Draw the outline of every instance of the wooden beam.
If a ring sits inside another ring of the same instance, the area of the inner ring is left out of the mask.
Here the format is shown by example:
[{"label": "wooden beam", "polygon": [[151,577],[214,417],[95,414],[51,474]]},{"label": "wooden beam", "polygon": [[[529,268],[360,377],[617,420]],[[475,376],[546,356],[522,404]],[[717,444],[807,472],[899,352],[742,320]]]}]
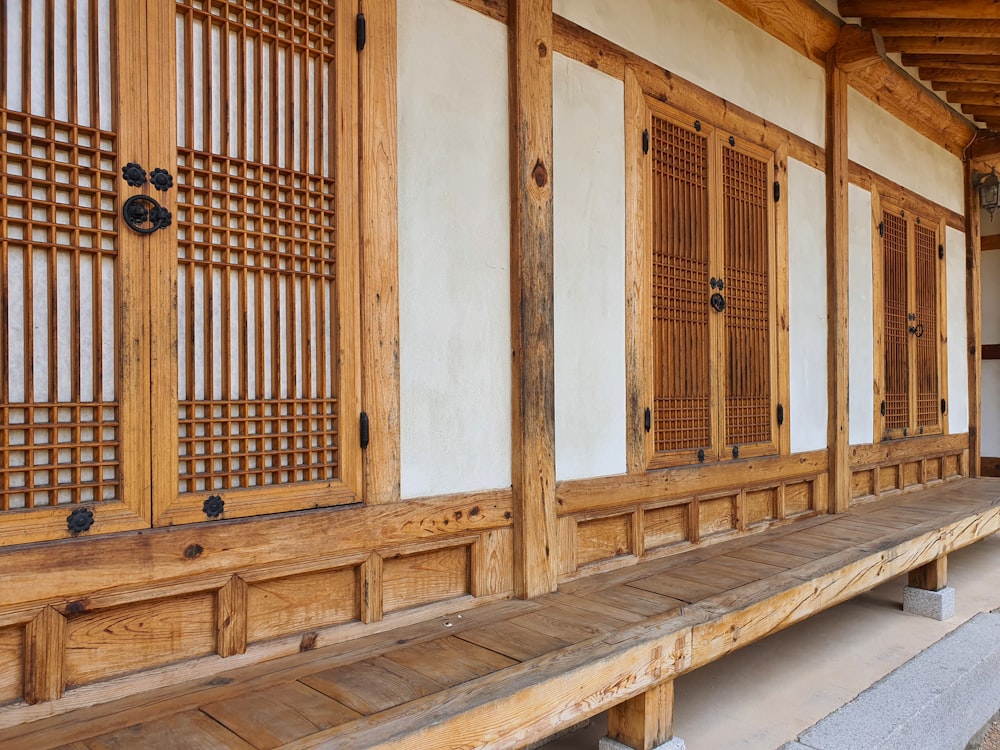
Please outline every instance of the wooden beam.
[{"label": "wooden beam", "polygon": [[919,36],[942,37],[948,36],[961,37],[1000,37],[1000,19],[989,20],[980,18],[972,19],[949,18],[944,19],[914,18],[862,18],[862,25],[867,28],[876,26],[884,36],[905,37]]},{"label": "wooden beam", "polygon": [[369,504],[395,503],[400,500],[399,304],[398,285],[397,128],[397,84],[396,0],[365,1],[361,3],[368,29],[366,47],[359,56],[360,94],[360,189],[362,338],[362,408],[369,417],[370,437],[363,466],[363,500]]},{"label": "wooden beam", "polygon": [[823,64],[827,52],[837,41],[841,20],[816,3],[799,0],[718,0],[723,4],[794,49],[819,64]]},{"label": "wooden beam", "polygon": [[838,9],[841,17],[892,18],[931,18],[1000,19],[1000,5],[993,0],[962,0],[962,2],[944,2],[940,0],[908,0],[904,3],[897,0],[839,0]]},{"label": "wooden beam", "polygon": [[881,63],[885,57],[885,49],[882,38],[877,31],[864,29],[855,25],[846,25],[841,28],[836,45],[836,63],[838,68],[848,74],[854,73],[877,63]]},{"label": "wooden beam", "polygon": [[673,736],[674,683],[671,679],[650,688],[643,693],[611,708],[608,712],[608,737],[634,750],[652,750],[668,742]]},{"label": "wooden beam", "polygon": [[848,201],[849,176],[848,137],[848,76],[837,64],[837,48],[828,55],[826,66],[827,250],[828,383],[828,436],[829,466],[828,509],[836,514],[848,510],[851,497],[851,478],[849,458],[849,418],[848,397],[849,375],[849,322],[848,318],[849,254],[849,224]]},{"label": "wooden beam", "polygon": [[897,37],[886,35],[885,40],[885,47],[888,52],[905,52],[909,54],[971,55],[983,55],[995,54],[998,47],[997,42],[994,38],[966,37],[927,37],[923,36]]},{"label": "wooden beam", "polygon": [[553,157],[552,90],[552,0],[511,0],[508,5],[511,138],[511,314],[513,361],[512,404],[512,485],[514,501],[515,594],[526,599],[555,590],[557,583],[554,434],[553,233],[552,166]]},{"label": "wooden beam", "polygon": [[1000,93],[997,93],[995,86],[991,90],[969,91],[952,91],[947,94],[948,101],[954,104],[962,104],[979,106],[994,107],[1000,106]]},{"label": "wooden beam", "polygon": [[963,112],[972,117],[978,120],[994,122],[1000,120],[1000,105],[991,106],[981,105],[974,105],[966,104],[961,107]]},{"label": "wooden beam", "polygon": [[972,159],[965,159],[964,167],[966,230],[965,234],[966,248],[966,282],[967,338],[969,446],[969,476],[976,477],[980,474],[981,435],[982,365],[979,349],[982,343],[980,217],[977,192],[972,183]]},{"label": "wooden beam", "polygon": [[970,66],[962,68],[955,67],[925,68],[918,69],[921,80],[931,80],[934,89],[946,91],[977,90],[993,90],[996,84],[1000,82],[1000,69],[989,66]]},{"label": "wooden beam", "polygon": [[[974,160],[988,160],[996,157],[1000,157],[1000,133],[980,130],[977,134],[975,139],[968,150],[968,158]],[[977,196],[973,195],[974,201],[968,205],[974,206],[978,205],[978,200]],[[984,169],[980,168],[980,171],[988,171],[988,168]],[[973,168],[977,168],[974,163]]]},{"label": "wooden beam", "polygon": [[986,235],[981,237],[981,252],[1000,250],[1000,235]]},{"label": "wooden beam", "polygon": [[947,556],[944,555],[909,572],[908,577],[908,583],[910,587],[933,591],[939,591],[947,586]]},{"label": "wooden beam", "polygon": [[1000,359],[1000,344],[985,344],[980,347],[981,353],[981,358],[984,360],[996,360]]},{"label": "wooden beam", "polygon": [[920,68],[929,67],[973,67],[978,66],[995,67],[1000,61],[1000,55],[994,54],[979,54],[953,55],[936,53],[932,54],[909,54],[904,52],[901,58],[903,66]]}]

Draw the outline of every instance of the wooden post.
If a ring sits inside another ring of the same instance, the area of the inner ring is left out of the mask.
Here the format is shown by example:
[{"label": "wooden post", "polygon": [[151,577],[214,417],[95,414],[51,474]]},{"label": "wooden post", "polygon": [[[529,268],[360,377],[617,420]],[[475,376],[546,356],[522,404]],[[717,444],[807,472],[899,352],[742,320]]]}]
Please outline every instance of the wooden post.
[{"label": "wooden post", "polygon": [[556,588],[556,542],[554,427],[553,251],[552,153],[552,0],[510,0],[508,21],[509,37],[511,154],[511,214],[512,440],[512,483],[514,502],[514,586],[517,597],[528,598],[552,591]]},{"label": "wooden post", "polygon": [[369,31],[365,48],[360,55],[361,187],[360,206],[362,273],[362,407],[369,416],[371,440],[365,452],[363,496],[368,505],[400,501],[399,305],[397,252],[398,248],[397,162],[397,67],[396,0],[366,1],[361,4]]},{"label": "wooden post", "polygon": [[969,442],[968,475],[976,478],[981,475],[981,434],[982,370],[981,349],[982,345],[981,294],[981,248],[979,203],[976,189],[972,184],[972,161],[968,158],[964,164],[966,237],[966,283],[968,382],[968,424]]},{"label": "wooden post", "polygon": [[932,591],[939,591],[947,586],[947,557],[946,555],[909,572],[908,579],[908,585],[913,588],[917,588]]},{"label": "wooden post", "polygon": [[219,656],[226,657],[245,653],[247,645],[247,618],[249,587],[241,577],[235,575],[216,593],[216,649]]},{"label": "wooden post", "polygon": [[24,639],[23,695],[26,703],[31,704],[58,699],[63,695],[64,686],[63,665],[66,618],[52,607],[46,607],[37,617],[26,625]]},{"label": "wooden post", "polygon": [[651,750],[669,741],[673,735],[673,712],[674,690],[673,680],[669,680],[653,687],[642,694],[609,709],[608,714],[608,737],[635,750]]},{"label": "wooden post", "polygon": [[848,206],[849,162],[847,146],[847,75],[837,66],[836,47],[828,54],[826,64],[827,186],[828,290],[828,437],[829,459],[829,511],[835,513],[846,512],[850,502],[849,429],[848,393],[849,377],[848,285],[849,281],[849,223]]}]

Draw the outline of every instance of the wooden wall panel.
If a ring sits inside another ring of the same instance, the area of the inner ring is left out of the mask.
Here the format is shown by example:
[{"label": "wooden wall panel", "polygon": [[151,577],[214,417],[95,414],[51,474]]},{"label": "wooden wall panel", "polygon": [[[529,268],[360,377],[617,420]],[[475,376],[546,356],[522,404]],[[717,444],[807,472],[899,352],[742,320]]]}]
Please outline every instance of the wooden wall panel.
[{"label": "wooden wall panel", "polygon": [[633,542],[633,514],[624,514],[579,522],[577,526],[577,561],[578,566],[623,555],[634,553]]},{"label": "wooden wall panel", "polygon": [[249,586],[247,640],[253,642],[351,621],[360,618],[359,578],[358,569],[352,566],[343,568],[256,582]]},{"label": "wooden wall panel", "polygon": [[798,482],[786,484],[784,491],[783,512],[784,518],[789,518],[816,510],[817,502],[816,482]]},{"label": "wooden wall panel", "polygon": [[471,582],[470,545],[385,558],[383,565],[383,608],[385,613],[466,595],[471,593]]},{"label": "wooden wall panel", "polygon": [[645,509],[644,514],[644,548],[650,551],[667,547],[672,545],[683,544],[691,540],[690,516],[690,502],[685,502],[664,507]]},{"label": "wooden wall panel", "polygon": [[900,486],[900,476],[899,465],[886,465],[880,467],[878,473],[879,482],[878,486],[880,494],[898,489]]},{"label": "wooden wall panel", "polygon": [[216,645],[215,620],[215,597],[211,592],[149,602],[70,617],[66,626],[66,645],[64,671],[67,686],[76,686],[114,676],[214,653]]},{"label": "wooden wall panel", "polygon": [[956,455],[942,457],[942,474],[943,478],[953,478],[961,475],[961,456]]},{"label": "wooden wall panel", "polygon": [[858,471],[852,473],[852,500],[865,497],[874,496],[875,492],[875,469],[867,469]]},{"label": "wooden wall panel", "polygon": [[751,526],[777,519],[778,515],[778,487],[748,491],[745,493],[744,516],[746,525]]},{"label": "wooden wall panel", "polygon": [[965,434],[929,436],[851,446],[852,504],[870,501],[883,494],[904,491],[913,491],[946,481],[962,478],[970,474],[967,463],[969,436]]},{"label": "wooden wall panel", "polygon": [[939,457],[925,459],[923,469],[923,482],[927,484],[941,480],[943,478],[942,469],[943,458]]},{"label": "wooden wall panel", "polygon": [[16,627],[0,629],[0,705],[13,702],[22,696],[22,665],[24,657],[24,628]]},{"label": "wooden wall panel", "polygon": [[507,527],[484,532],[478,541],[472,544],[472,596],[488,596],[509,593],[513,591],[513,533],[511,528]]},{"label": "wooden wall panel", "polygon": [[921,461],[906,463],[902,465],[902,488],[905,489],[917,486],[922,484]]},{"label": "wooden wall panel", "polygon": [[698,505],[699,537],[702,539],[734,531],[737,527],[737,494],[714,498],[699,500]]}]

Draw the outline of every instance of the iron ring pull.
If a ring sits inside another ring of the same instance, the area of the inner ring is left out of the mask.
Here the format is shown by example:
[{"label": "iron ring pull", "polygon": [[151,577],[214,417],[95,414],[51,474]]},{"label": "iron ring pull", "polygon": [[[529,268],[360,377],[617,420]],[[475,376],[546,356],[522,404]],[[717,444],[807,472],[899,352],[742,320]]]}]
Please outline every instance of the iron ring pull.
[{"label": "iron ring pull", "polygon": [[710,302],[712,308],[717,312],[722,312],[726,306],[725,298],[720,293],[716,292],[711,295]]},{"label": "iron ring pull", "polygon": [[924,334],[924,328],[923,324],[917,324],[917,325],[909,327],[909,333],[914,334],[917,338],[921,338]]},{"label": "iron ring pull", "polygon": [[122,210],[123,219],[130,228],[141,235],[148,235],[171,224],[172,218],[169,210],[162,206],[153,197],[143,194],[132,196],[125,201]]}]

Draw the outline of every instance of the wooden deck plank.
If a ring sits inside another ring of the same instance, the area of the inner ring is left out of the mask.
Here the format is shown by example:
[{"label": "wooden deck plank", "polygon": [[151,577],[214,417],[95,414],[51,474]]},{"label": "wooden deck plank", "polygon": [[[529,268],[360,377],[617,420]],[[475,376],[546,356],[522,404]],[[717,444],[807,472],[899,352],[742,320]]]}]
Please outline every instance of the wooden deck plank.
[{"label": "wooden deck plank", "polygon": [[808,562],[811,558],[799,555],[758,548],[758,545],[730,552],[728,557],[754,562],[760,562],[782,567],[786,569],[791,569]]},{"label": "wooden deck plank", "polygon": [[85,740],[82,744],[89,750],[129,750],[136,747],[145,750],[254,750],[254,746],[247,743],[199,711],[188,711],[168,717],[131,726],[123,730]]},{"label": "wooden deck plank", "polygon": [[518,661],[526,661],[568,646],[571,642],[537,630],[519,625],[509,620],[506,620],[470,630],[460,634],[459,638],[492,650]]},{"label": "wooden deck plank", "polygon": [[344,705],[364,715],[372,714],[441,690],[445,685],[383,657],[346,665],[301,678],[300,682],[338,701]]},{"label": "wooden deck plank", "polygon": [[391,660],[444,685],[455,685],[516,664],[517,661],[491,650],[453,636],[433,640],[388,652],[384,658]]},{"label": "wooden deck plank", "polygon": [[592,620],[585,622],[579,617],[555,607],[549,606],[530,613],[512,618],[511,622],[539,632],[551,635],[571,643],[577,643],[602,634],[614,628]]},{"label": "wooden deck plank", "polygon": [[294,682],[273,686],[266,690],[250,692],[204,705],[200,710],[260,750],[269,750],[296,739],[359,718],[360,714],[335,700],[299,682]]},{"label": "wooden deck plank", "polygon": [[567,611],[576,612],[582,617],[597,617],[620,626],[642,621],[646,616],[620,606],[614,605],[596,598],[581,597],[577,595],[557,593],[546,598],[555,606],[561,607]]},{"label": "wooden deck plank", "polygon": [[681,600],[621,584],[587,594],[587,599],[594,602],[603,603],[622,608],[639,615],[648,616],[678,612],[685,603]]},{"label": "wooden deck plank", "polygon": [[677,599],[687,603],[692,603],[716,594],[722,593],[728,587],[721,585],[715,585],[704,582],[691,581],[678,577],[672,573],[662,573],[646,577],[630,583],[629,587],[650,591]]}]

